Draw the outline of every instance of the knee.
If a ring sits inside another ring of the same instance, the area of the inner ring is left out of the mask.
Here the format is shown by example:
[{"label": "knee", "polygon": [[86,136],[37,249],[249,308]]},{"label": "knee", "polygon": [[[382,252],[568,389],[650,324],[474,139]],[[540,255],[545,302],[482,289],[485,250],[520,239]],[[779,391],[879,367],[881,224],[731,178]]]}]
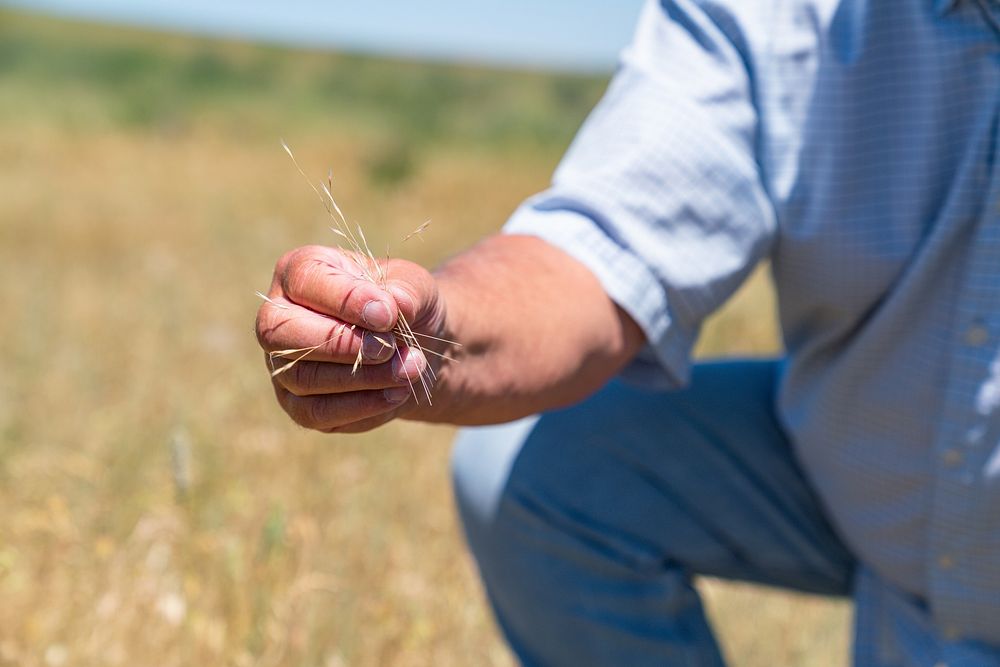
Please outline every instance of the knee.
[{"label": "knee", "polygon": [[452,455],[452,478],[456,504],[470,545],[478,559],[483,556],[497,529],[498,510],[507,487],[511,470],[523,445],[538,418],[533,417],[508,424],[462,429],[456,439]]}]

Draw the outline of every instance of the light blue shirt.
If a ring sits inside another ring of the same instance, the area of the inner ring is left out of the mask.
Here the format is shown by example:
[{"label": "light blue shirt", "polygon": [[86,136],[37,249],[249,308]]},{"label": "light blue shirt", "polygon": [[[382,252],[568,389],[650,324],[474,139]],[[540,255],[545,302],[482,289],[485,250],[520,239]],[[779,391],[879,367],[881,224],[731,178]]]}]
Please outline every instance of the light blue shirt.
[{"label": "light blue shirt", "polygon": [[771,260],[787,357],[778,400],[779,415],[838,530],[863,564],[858,583],[858,665],[1000,665],[1000,4],[995,0],[680,0],[647,3],[638,30],[604,99],[589,118],[554,176],[552,188],[528,201],[509,221],[506,232],[535,234],[568,251],[594,271],[608,292],[643,328],[650,345],[627,373],[646,382],[683,383],[688,375],[691,349],[703,320],[732,294],[760,260]]}]

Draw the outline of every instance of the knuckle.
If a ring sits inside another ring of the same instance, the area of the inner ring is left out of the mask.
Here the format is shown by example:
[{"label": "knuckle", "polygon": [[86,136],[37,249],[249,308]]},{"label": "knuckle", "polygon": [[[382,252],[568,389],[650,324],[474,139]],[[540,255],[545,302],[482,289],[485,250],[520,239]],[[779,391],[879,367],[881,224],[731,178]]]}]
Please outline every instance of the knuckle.
[{"label": "knuckle", "polygon": [[299,362],[285,373],[286,388],[295,395],[302,396],[308,394],[309,382],[306,376],[309,372],[306,368],[306,362]]},{"label": "knuckle", "polygon": [[302,397],[290,394],[286,401],[286,410],[293,421],[301,426],[308,428],[314,428],[320,425],[320,410],[318,406],[321,402],[317,399],[309,397]]},{"label": "knuckle", "polygon": [[276,376],[276,380],[286,391],[295,396],[301,396],[305,395],[300,379],[300,367],[302,362],[299,363]]},{"label": "knuckle", "polygon": [[275,390],[278,402],[281,408],[292,421],[299,424],[297,404],[295,396],[287,391],[280,383],[275,382]]},{"label": "knuckle", "polygon": [[273,339],[275,331],[278,327],[280,316],[273,307],[268,307],[268,304],[264,304],[258,309],[255,324],[255,332],[258,343],[263,350],[268,351],[275,349]]},{"label": "knuckle", "polygon": [[286,388],[292,393],[301,396],[311,394],[318,387],[319,381],[319,374],[320,368],[318,363],[303,361],[295,365],[285,373]]},{"label": "knuckle", "polygon": [[303,412],[305,425],[312,428],[321,427],[324,425],[325,410],[323,409],[325,402],[323,398],[315,397],[304,397],[300,399],[304,407]]},{"label": "knuckle", "polygon": [[287,251],[279,257],[275,265],[274,273],[276,277],[282,276],[287,272],[288,268],[293,262],[297,254],[301,249],[297,248]]},{"label": "knuckle", "polygon": [[330,248],[326,246],[315,244],[309,244],[311,245],[306,245],[299,248],[300,251],[310,258],[322,257],[328,256],[330,252]]},{"label": "knuckle", "polygon": [[258,308],[255,319],[255,324],[254,329],[257,342],[260,347],[265,348],[265,330],[264,319],[266,316],[263,312],[263,308]]},{"label": "knuckle", "polygon": [[296,254],[288,265],[282,276],[282,286],[286,293],[293,295],[305,293],[317,275],[317,270],[320,264],[318,258],[306,248],[295,250]]},{"label": "knuckle", "polygon": [[279,258],[276,267],[281,273],[285,273],[297,264],[301,262],[307,252],[306,246],[300,246],[287,251]]},{"label": "knuckle", "polygon": [[269,309],[262,305],[257,310],[255,322],[255,330],[258,342],[260,343],[262,347],[264,346],[267,336],[271,328]]}]

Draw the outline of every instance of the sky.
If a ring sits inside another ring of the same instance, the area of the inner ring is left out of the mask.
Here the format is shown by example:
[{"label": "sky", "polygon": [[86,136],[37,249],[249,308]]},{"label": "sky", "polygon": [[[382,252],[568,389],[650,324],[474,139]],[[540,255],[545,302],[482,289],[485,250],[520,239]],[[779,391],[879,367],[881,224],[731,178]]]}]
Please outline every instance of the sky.
[{"label": "sky", "polygon": [[643,0],[349,0],[0,0],[0,4],[70,17],[296,45],[436,59],[468,61],[535,68],[593,71],[612,70],[619,51],[628,41]]}]

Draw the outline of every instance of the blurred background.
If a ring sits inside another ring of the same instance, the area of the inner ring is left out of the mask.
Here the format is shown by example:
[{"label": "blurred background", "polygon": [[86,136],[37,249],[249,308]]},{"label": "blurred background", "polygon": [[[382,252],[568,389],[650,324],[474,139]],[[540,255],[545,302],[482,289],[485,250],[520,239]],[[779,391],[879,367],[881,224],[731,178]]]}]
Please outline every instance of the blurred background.
[{"label": "blurred background", "polygon": [[[334,242],[320,205],[279,147],[283,137],[313,178],[334,174],[334,193],[350,218],[363,224],[372,245],[430,266],[498,227],[523,198],[545,187],[555,164],[604,88],[636,17],[640,1],[322,3],[311,0],[262,1],[0,0],[0,429],[0,665],[251,665],[341,667],[347,665],[511,665],[481,595],[453,510],[448,473],[449,428],[397,423],[367,436],[326,437],[291,426],[276,406],[252,331],[258,289],[266,289],[274,259],[298,244]],[[714,581],[700,582],[731,665],[846,665],[849,614],[846,604]],[[770,285],[760,272],[704,331],[698,354],[774,353],[778,347]],[[399,240],[430,217],[424,243]]]}]

